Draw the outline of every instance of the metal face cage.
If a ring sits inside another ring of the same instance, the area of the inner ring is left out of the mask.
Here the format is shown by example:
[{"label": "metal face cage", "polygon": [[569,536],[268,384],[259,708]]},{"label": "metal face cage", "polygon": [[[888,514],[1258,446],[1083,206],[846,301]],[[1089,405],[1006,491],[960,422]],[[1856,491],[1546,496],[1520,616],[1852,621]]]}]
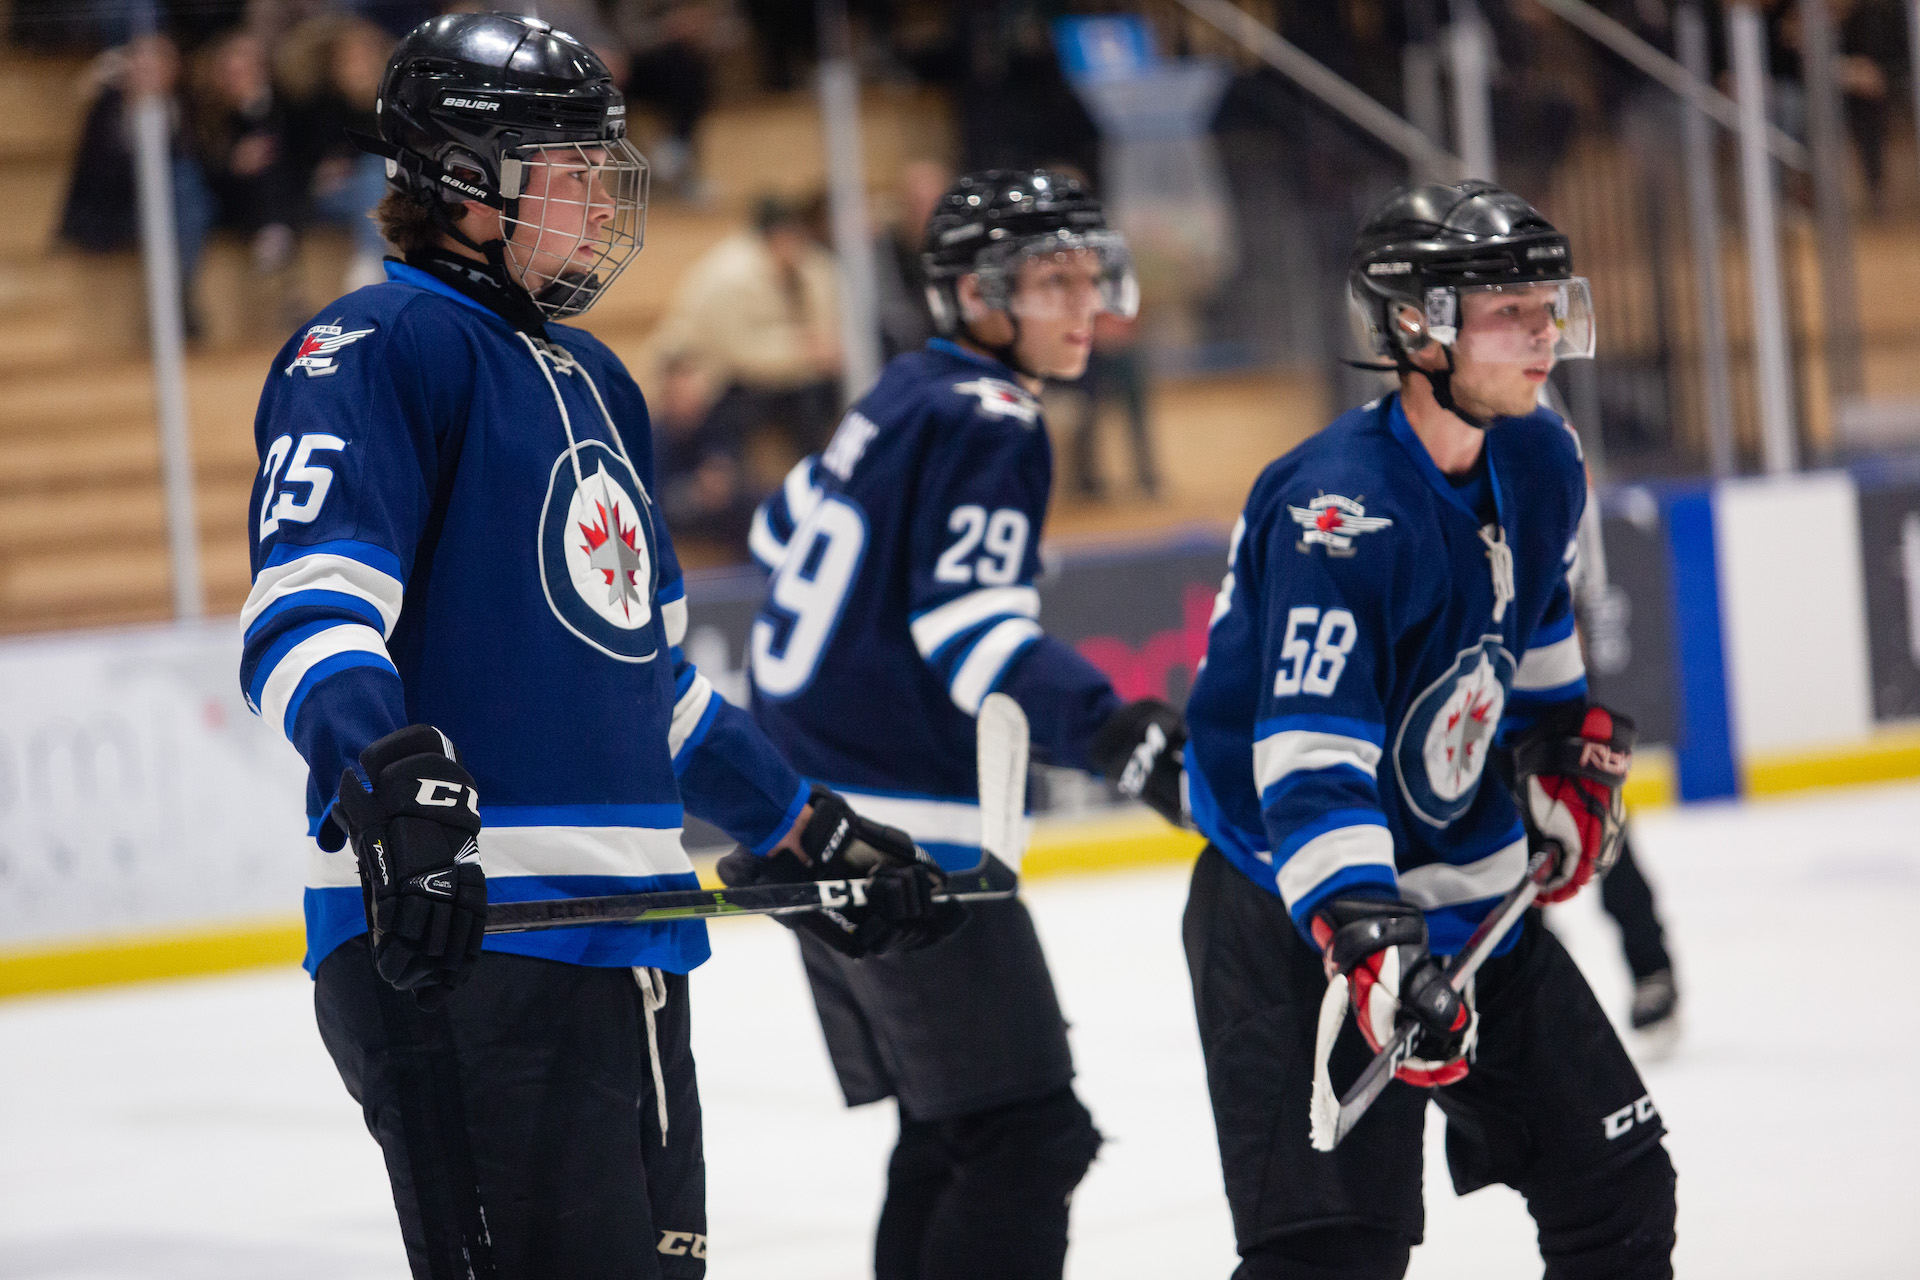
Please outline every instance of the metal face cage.
[{"label": "metal face cage", "polygon": [[502,226],[507,262],[545,316],[553,320],[578,315],[594,305],[643,246],[649,175],[648,162],[626,138],[617,139],[531,146],[510,151],[501,162],[500,192],[504,202]]}]

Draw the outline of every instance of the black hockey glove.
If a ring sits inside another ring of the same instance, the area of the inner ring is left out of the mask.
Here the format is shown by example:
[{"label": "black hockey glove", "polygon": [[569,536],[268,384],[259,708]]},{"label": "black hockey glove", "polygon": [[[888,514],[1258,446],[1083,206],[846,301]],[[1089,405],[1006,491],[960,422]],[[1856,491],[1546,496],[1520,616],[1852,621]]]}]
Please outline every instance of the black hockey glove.
[{"label": "black hockey glove", "polygon": [[487,910],[487,890],[476,843],[481,826],[474,783],[444,735],[430,726],[414,725],[380,739],[361,752],[360,763],[373,785],[370,793],[351,769],[342,772],[337,811],[351,838],[358,863],[375,965],[380,976],[397,988],[413,991],[422,1009],[436,1009],[468,975],[481,954]]},{"label": "black hockey glove", "polygon": [[720,860],[717,870],[723,882],[732,888],[761,883],[795,883],[843,879],[855,882],[855,899],[848,906],[777,917],[783,925],[811,934],[852,959],[892,951],[920,949],[946,938],[963,926],[969,915],[963,903],[934,903],[931,895],[945,885],[946,875],[904,832],[860,817],[841,796],[815,785],[811,798],[812,813],[799,838],[807,863],[784,851],[763,858],[742,847]]},{"label": "black hockey glove", "polygon": [[1549,712],[1515,739],[1505,766],[1533,848],[1554,850],[1558,864],[1539,895],[1540,904],[1559,903],[1572,897],[1592,879],[1604,876],[1617,859],[1624,830],[1623,788],[1631,767],[1636,728],[1631,718],[1598,705],[1576,705]]},{"label": "black hockey glove", "polygon": [[1123,795],[1144,802],[1172,824],[1186,828],[1191,825],[1185,806],[1183,750],[1188,738],[1183,716],[1176,708],[1159,699],[1148,698],[1135,701],[1117,710],[1096,733],[1088,752],[1090,760]]},{"label": "black hockey glove", "polygon": [[1467,1056],[1477,1036],[1477,1018],[1470,991],[1463,996],[1448,986],[1441,965],[1429,953],[1425,918],[1419,906],[1403,901],[1354,895],[1330,899],[1316,910],[1310,923],[1313,936],[1320,945],[1329,973],[1347,974],[1351,985],[1351,1005],[1365,1040],[1376,1053],[1393,1037],[1398,1022],[1411,1017],[1421,1028],[1412,1048],[1414,1053],[1396,1071],[1397,1078],[1422,1088],[1451,1084],[1468,1074]]}]

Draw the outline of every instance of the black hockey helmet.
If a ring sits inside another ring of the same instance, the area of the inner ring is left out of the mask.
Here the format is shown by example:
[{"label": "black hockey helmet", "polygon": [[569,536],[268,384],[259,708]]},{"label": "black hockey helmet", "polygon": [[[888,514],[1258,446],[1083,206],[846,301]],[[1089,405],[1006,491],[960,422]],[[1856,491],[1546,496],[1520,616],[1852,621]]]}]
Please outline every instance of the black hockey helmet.
[{"label": "black hockey helmet", "polygon": [[1105,310],[1129,319],[1138,311],[1138,289],[1124,236],[1110,227],[1102,204],[1077,178],[1048,170],[985,170],[960,177],[937,204],[927,223],[921,248],[931,314],[940,333],[952,334],[961,328],[963,318],[954,286],[963,275],[978,274],[982,301],[995,310],[1010,310],[1020,264],[1031,257],[1084,250],[1096,253],[1102,262],[1101,301]]},{"label": "black hockey helmet", "polygon": [[[1449,366],[1460,335],[1461,295],[1475,291],[1560,285],[1552,310],[1556,359],[1591,357],[1594,335],[1590,294],[1585,280],[1572,275],[1569,240],[1528,202],[1492,183],[1475,180],[1456,185],[1428,184],[1396,190],[1359,232],[1350,260],[1348,292],[1374,355],[1392,359],[1397,370],[1410,370],[1409,354],[1435,340],[1448,350]],[[1412,308],[1417,319],[1405,317],[1403,308]]]},{"label": "black hockey helmet", "polygon": [[[603,61],[580,41],[537,18],[500,13],[446,15],[423,23],[407,35],[389,60],[376,107],[380,138],[361,143],[386,158],[390,185],[429,201],[456,240],[514,265],[508,281],[526,288],[549,318],[577,314],[591,305],[641,248],[646,202],[647,163],[627,140],[625,101]],[[470,241],[445,215],[444,206],[475,200],[500,210],[509,236],[497,249]],[[582,224],[571,250],[534,247],[552,239],[562,206],[578,206],[569,222],[591,224],[593,208],[611,206],[613,217],[598,228]],[[587,178],[574,197],[546,194],[545,176],[529,172],[539,165],[565,165]]]}]

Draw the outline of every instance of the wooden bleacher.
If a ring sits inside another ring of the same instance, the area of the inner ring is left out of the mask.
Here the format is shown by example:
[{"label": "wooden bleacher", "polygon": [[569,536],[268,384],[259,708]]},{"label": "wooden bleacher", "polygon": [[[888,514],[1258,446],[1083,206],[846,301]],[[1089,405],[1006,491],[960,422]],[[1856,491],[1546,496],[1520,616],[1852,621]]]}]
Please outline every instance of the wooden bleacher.
[{"label": "wooden bleacher", "polygon": [[[171,614],[169,559],[139,266],[133,254],[97,259],[57,250],[52,240],[84,106],[77,91],[84,64],[74,59],[0,55],[0,112],[14,125],[0,144],[0,174],[17,214],[12,233],[0,246],[0,634],[155,620]],[[242,245],[217,241],[209,250],[197,292],[204,331],[187,361],[190,427],[196,465],[198,520],[209,611],[236,613],[249,586],[244,512],[256,462],[251,433],[255,402],[286,323],[248,274]],[[1105,538],[1165,525],[1230,523],[1257,469],[1318,423],[1321,408],[1309,380],[1264,375],[1163,386],[1157,393],[1165,487],[1157,503],[1060,504],[1051,525],[1055,536]],[[740,224],[753,197],[764,191],[804,192],[819,187],[825,176],[815,99],[800,93],[724,106],[707,123],[702,141],[715,199],[701,210],[658,200],[649,213],[646,248],[608,297],[585,319],[624,358],[636,357],[688,264]],[[867,173],[875,192],[883,192],[904,161],[951,155],[951,128],[937,96],[875,89],[864,104]],[[290,286],[315,309],[331,296],[347,255],[344,236],[310,235]],[[1116,456],[1107,470],[1117,480],[1127,473]]]}]

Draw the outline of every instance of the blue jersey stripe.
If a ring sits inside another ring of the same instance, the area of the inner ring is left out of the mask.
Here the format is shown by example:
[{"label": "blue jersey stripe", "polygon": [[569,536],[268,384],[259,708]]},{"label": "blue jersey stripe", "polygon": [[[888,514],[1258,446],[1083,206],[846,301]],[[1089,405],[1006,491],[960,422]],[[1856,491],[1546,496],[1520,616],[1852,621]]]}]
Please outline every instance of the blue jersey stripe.
[{"label": "blue jersey stripe", "polygon": [[291,544],[284,541],[277,542],[264,561],[262,568],[275,567],[306,556],[321,554],[335,555],[359,561],[403,583],[405,578],[400,559],[391,552],[374,544],[353,540],[334,540],[308,545]]},{"label": "blue jersey stripe", "polygon": [[1359,739],[1384,748],[1386,733],[1386,725],[1347,717],[1319,714],[1290,714],[1259,721],[1254,727],[1253,737],[1257,741],[1281,732],[1300,731],[1334,734]]},{"label": "blue jersey stripe", "polygon": [[629,827],[668,830],[684,826],[684,810],[679,804],[576,804],[554,805],[489,805],[483,803],[479,809],[484,826],[507,827]]}]

